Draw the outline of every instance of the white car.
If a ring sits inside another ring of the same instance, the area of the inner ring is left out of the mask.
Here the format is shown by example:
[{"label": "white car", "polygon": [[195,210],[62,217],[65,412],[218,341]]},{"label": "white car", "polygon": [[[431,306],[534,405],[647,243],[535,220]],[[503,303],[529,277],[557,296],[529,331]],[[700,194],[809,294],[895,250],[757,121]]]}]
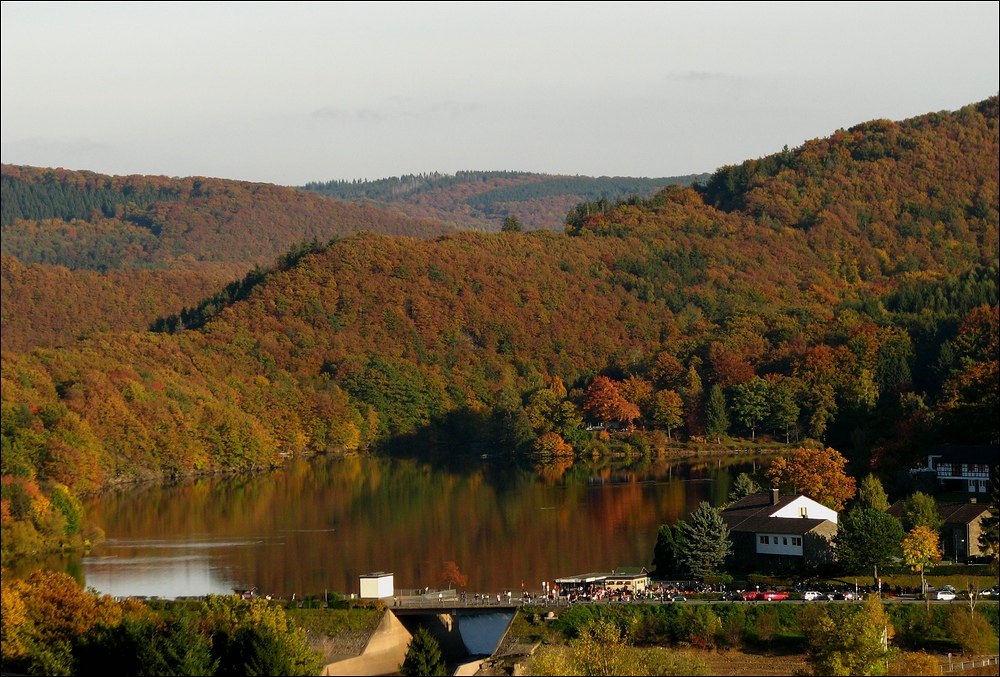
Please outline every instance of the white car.
[{"label": "white car", "polygon": [[945,601],[951,601],[956,599],[957,593],[953,586],[945,585],[936,591],[935,595],[935,599]]},{"label": "white car", "polygon": [[826,600],[826,595],[817,591],[810,590],[802,593],[803,600],[808,601]]}]

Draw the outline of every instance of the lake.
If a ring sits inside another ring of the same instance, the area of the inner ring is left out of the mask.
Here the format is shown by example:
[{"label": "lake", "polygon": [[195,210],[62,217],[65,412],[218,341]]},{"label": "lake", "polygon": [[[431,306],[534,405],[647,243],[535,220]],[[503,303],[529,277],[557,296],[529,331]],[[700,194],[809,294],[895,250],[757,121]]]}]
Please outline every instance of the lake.
[{"label": "lake", "polygon": [[734,476],[752,468],[749,456],[693,461],[608,460],[532,468],[501,458],[478,460],[456,469],[420,461],[357,456],[293,459],[280,469],[250,476],[197,478],[166,485],[149,485],[105,492],[84,501],[89,519],[105,531],[106,539],[72,567],[86,585],[106,594],[171,597],[231,593],[234,587],[257,587],[262,595],[359,593],[359,575],[379,571],[394,572],[396,588],[437,587],[446,562],[453,561],[468,578],[468,592],[536,590],[556,577],[626,566],[650,566],[658,526],[684,517],[705,500],[716,506],[725,502]]}]

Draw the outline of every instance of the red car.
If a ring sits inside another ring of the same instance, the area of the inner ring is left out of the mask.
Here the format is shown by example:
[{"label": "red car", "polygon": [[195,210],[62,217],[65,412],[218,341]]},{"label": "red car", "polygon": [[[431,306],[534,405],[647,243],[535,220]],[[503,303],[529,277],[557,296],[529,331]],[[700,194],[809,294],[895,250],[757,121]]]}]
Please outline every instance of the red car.
[{"label": "red car", "polygon": [[789,597],[787,593],[775,591],[768,591],[764,592],[758,591],[750,591],[743,593],[742,598],[745,601],[774,601],[787,600]]}]

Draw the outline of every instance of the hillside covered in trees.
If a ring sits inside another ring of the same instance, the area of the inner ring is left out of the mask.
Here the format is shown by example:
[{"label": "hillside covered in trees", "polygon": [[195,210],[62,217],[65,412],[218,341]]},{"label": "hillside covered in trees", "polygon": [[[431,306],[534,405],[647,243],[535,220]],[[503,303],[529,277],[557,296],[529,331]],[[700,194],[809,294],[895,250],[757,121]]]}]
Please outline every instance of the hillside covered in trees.
[{"label": "hillside covered in trees", "polygon": [[287,454],[393,447],[397,442],[445,455],[487,451],[549,459],[606,443],[585,424],[648,428],[625,439],[634,449],[661,450],[674,438],[702,440],[767,435],[785,441],[814,440],[841,450],[859,468],[908,468],[935,442],[996,443],[998,436],[998,114],[996,97],[956,112],[934,114],[898,123],[868,123],[774,156],[723,169],[695,189],[671,186],[650,197],[587,201],[569,210],[565,232],[455,232],[424,240],[368,232],[296,248],[271,269],[259,270],[184,316],[165,317],[149,332],[99,333],[66,346],[2,355],[3,547],[27,552],[68,524],[73,493],[112,482],[183,473],[268,466]]},{"label": "hillside covered in trees", "polygon": [[257,266],[265,266],[304,241],[326,241],[360,231],[428,238],[453,230],[448,225],[363,206],[323,199],[314,194],[271,185],[202,178],[173,179],[141,176],[113,177],[86,172],[2,166],[2,268],[3,340],[4,351],[56,345],[99,331],[145,330],[157,317],[174,314],[197,303]]},{"label": "hillside covered in trees", "polygon": [[336,181],[307,183],[302,189],[337,199],[374,205],[416,217],[437,219],[461,229],[476,229],[496,233],[508,217],[515,217],[527,230],[544,229],[562,232],[566,212],[581,201],[612,200],[631,195],[647,198],[667,185],[689,186],[697,180],[707,180],[708,174],[656,178],[557,176],[524,172],[494,171],[485,172],[461,171],[453,175],[435,173],[394,177],[370,181]]}]

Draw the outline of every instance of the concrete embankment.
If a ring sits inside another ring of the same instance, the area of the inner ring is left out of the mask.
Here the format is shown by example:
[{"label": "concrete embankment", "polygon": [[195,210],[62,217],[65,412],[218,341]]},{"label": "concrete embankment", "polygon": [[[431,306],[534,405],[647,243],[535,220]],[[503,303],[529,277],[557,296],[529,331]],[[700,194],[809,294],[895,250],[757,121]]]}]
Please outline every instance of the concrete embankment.
[{"label": "concrete embankment", "polygon": [[322,675],[366,676],[395,674],[405,659],[409,644],[412,637],[410,633],[392,612],[386,611],[361,654],[358,656],[327,664],[324,668]]}]

